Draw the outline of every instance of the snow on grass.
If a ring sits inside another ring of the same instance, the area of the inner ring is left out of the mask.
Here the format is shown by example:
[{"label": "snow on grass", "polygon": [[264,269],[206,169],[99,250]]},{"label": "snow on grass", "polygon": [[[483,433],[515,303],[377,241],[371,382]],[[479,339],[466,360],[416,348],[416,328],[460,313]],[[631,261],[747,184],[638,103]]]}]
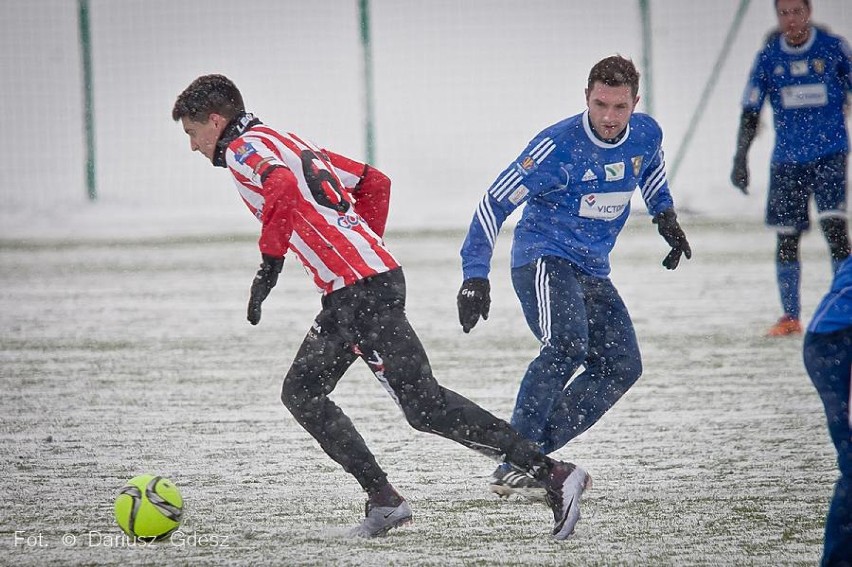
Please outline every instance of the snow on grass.
[{"label": "snow on grass", "polygon": [[[769,340],[760,335],[779,315],[772,260],[774,236],[757,225],[684,220],[696,256],[673,273],[660,267],[666,246],[648,221],[641,217],[630,222],[613,255],[613,279],[631,311],[644,356],[645,375],[597,425],[556,454],[584,465],[594,478],[575,537],[564,543],[550,540],[552,513],[540,504],[492,498],[484,484],[493,463],[446,440],[414,431],[365,367],[354,366],[333,394],[360,429],[394,484],[412,503],[416,521],[380,540],[350,540],[343,535],[362,515],[363,497],[356,483],[325,455],[278,402],[280,382],[320,303],[302,269],[290,258],[256,328],[245,322],[245,300],[259,258],[251,235],[165,239],[52,241],[29,240],[0,242],[0,473],[0,564],[391,565],[813,565],[820,556],[824,515],[835,477],[833,449],[828,440],[820,403],[801,365],[801,338]],[[437,379],[503,417],[509,416],[520,377],[538,347],[526,327],[508,278],[509,231],[501,236],[494,264],[492,317],[467,336],[460,331],[455,310],[462,233],[392,233],[386,239],[405,266],[409,295],[409,317],[427,349]],[[148,471],[170,477],[180,487],[187,503],[180,536],[151,546],[129,545],[112,519],[113,498],[126,479]],[[820,234],[809,234],[803,242],[803,312],[808,318],[829,282],[829,261]]]}]

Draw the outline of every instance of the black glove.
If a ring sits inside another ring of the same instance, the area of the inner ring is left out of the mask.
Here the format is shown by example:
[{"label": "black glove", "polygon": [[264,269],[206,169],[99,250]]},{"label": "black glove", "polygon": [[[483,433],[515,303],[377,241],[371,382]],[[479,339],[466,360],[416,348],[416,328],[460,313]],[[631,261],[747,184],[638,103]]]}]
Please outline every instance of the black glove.
[{"label": "black glove", "polygon": [[662,262],[662,265],[669,270],[674,270],[678,265],[682,254],[689,260],[692,254],[691,248],[682,229],[677,221],[677,215],[673,208],[669,208],[655,216],[652,222],[658,225],[658,231],[672,249]]},{"label": "black glove", "polygon": [[263,253],[260,267],[252,282],[250,298],[248,303],[247,318],[252,325],[257,325],[261,318],[261,305],[277,282],[285,259],[264,254]]},{"label": "black glove", "polygon": [[472,328],[476,325],[481,315],[483,320],[487,320],[490,308],[490,283],[488,279],[484,278],[471,278],[464,281],[458,293],[457,302],[459,317],[459,321],[465,333],[469,333]]},{"label": "black glove", "polygon": [[749,177],[749,173],[746,156],[739,153],[737,153],[734,158],[732,171],[730,177],[732,184],[743,192],[743,194],[748,194]]}]

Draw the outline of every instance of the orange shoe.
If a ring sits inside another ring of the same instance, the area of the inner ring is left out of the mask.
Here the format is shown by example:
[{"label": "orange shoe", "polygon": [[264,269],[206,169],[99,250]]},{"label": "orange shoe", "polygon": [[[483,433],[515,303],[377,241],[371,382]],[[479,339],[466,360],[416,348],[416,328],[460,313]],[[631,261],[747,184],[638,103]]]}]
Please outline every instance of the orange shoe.
[{"label": "orange shoe", "polygon": [[785,314],[767,331],[766,336],[769,337],[777,337],[782,336],[797,335],[802,333],[802,327],[799,320],[789,315]]}]

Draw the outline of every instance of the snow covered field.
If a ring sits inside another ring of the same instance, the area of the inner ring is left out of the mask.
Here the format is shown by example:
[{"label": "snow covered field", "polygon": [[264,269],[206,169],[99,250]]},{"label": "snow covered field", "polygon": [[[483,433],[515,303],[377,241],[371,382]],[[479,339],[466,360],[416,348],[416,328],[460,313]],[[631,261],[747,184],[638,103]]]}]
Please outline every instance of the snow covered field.
[{"label": "snow covered field", "polygon": [[[756,223],[727,223],[684,217],[684,225],[696,255],[673,273],[660,267],[665,246],[645,215],[631,220],[615,251],[613,278],[633,315],[644,356],[645,376],[597,425],[557,454],[584,465],[594,478],[575,537],[564,543],[550,540],[551,512],[540,504],[498,500],[487,492],[485,481],[494,464],[450,442],[411,430],[389,397],[362,366],[353,367],[334,395],[354,420],[398,488],[412,503],[416,523],[377,541],[349,540],[341,534],[362,515],[363,497],[355,483],[321,452],[278,401],[280,382],[320,302],[298,263],[290,259],[256,329],[245,322],[245,300],[259,258],[252,235],[125,240],[0,241],[0,548],[0,564],[19,565],[496,565],[814,565],[820,556],[823,520],[835,475],[833,451],[825,431],[820,402],[801,366],[801,338],[769,340],[760,335],[779,314],[772,266],[773,235]],[[410,317],[427,349],[438,380],[507,418],[521,374],[536,349],[508,281],[508,231],[502,235],[494,268],[492,318],[465,336],[456,321],[455,296],[460,281],[458,232],[390,233],[386,239],[406,267]],[[169,476],[181,489],[187,505],[182,530],[173,540],[142,547],[129,545],[112,518],[113,497],[127,478],[147,472]],[[803,240],[803,305],[806,320],[829,284],[829,262],[821,235],[812,233]]]}]

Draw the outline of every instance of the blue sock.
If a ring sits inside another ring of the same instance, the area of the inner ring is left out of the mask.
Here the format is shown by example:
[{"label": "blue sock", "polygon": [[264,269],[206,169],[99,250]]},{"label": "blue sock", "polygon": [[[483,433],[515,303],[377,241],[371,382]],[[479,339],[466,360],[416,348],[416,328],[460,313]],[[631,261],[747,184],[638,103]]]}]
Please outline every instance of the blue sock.
[{"label": "blue sock", "polygon": [[796,319],[800,319],[800,277],[801,271],[800,262],[794,261],[795,262],[782,263],[776,262],[776,272],[777,280],[782,306],[785,314],[790,316]]}]

